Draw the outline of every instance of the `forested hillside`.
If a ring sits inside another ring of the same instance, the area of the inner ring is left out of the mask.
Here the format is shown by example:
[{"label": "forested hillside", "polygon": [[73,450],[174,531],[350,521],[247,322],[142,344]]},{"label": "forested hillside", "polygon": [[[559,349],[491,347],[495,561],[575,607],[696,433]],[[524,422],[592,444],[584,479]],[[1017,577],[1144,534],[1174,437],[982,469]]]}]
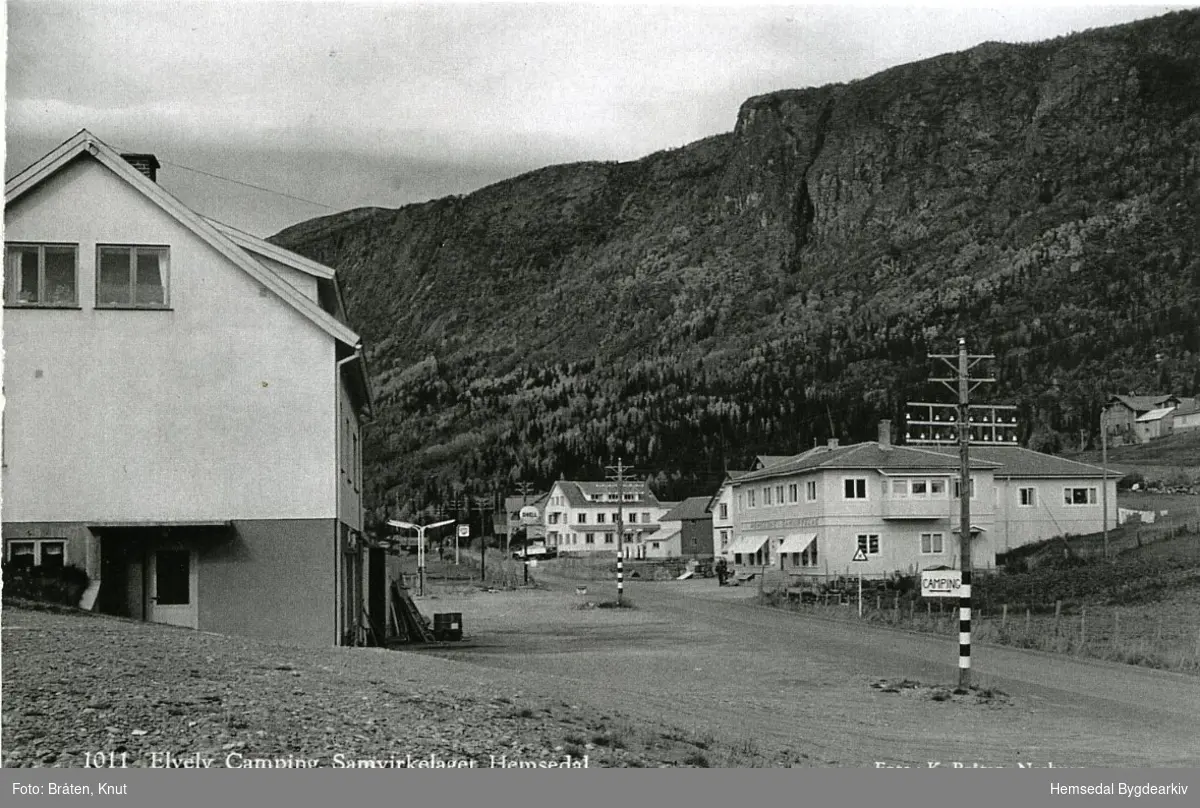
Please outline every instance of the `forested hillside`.
[{"label": "forested hillside", "polygon": [[952,352],[961,333],[974,353],[995,353],[998,383],[979,390],[990,402],[1019,404],[1022,442],[1039,449],[1076,448],[1094,438],[1103,397],[1114,391],[1200,393],[1200,12],[1183,13],[1030,45],[985,44],[841,85],[776,92],[744,102],[734,131],[632,162],[555,165],[471,193],[392,210],[367,208],[305,222],[276,235],[274,241],[340,270],[353,323],[365,338],[378,411],[365,444],[372,503],[434,504],[462,486],[476,492],[524,478],[545,484],[561,475],[593,477],[616,455],[655,478],[661,495],[671,499],[712,490],[725,468],[744,468],[757,453],[786,454],[835,434],[843,440],[873,439],[877,418],[901,419],[905,400],[947,400],[943,387],[927,384],[926,352]]}]

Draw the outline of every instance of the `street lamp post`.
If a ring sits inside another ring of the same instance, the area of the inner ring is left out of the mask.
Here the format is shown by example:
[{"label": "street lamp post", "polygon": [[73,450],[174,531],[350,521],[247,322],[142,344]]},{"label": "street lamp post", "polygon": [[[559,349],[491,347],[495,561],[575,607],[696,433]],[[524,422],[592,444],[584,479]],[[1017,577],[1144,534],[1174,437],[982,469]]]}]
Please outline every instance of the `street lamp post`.
[{"label": "street lamp post", "polygon": [[388,520],[387,524],[395,528],[416,530],[418,535],[418,569],[419,595],[423,597],[425,593],[424,589],[425,577],[425,545],[426,541],[425,534],[428,529],[453,524],[456,520],[450,519],[427,525],[417,525],[413,523],[395,520]]}]

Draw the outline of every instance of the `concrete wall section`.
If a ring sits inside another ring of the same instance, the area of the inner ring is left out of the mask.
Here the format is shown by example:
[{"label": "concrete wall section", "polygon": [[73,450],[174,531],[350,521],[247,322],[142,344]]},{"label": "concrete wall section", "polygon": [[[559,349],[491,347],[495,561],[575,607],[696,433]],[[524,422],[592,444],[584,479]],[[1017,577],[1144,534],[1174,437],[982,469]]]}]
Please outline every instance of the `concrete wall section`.
[{"label": "concrete wall section", "polygon": [[199,629],[248,636],[275,641],[316,646],[336,645],[335,565],[336,523],[333,519],[304,520],[235,520],[236,537],[231,541],[200,548],[199,595]]}]

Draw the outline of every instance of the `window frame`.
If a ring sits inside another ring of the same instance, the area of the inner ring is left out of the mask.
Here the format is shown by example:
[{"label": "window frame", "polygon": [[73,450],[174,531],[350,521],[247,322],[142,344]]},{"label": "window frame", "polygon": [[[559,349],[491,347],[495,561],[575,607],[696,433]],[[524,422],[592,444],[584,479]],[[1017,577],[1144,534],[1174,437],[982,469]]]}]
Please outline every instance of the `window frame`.
[{"label": "window frame", "polygon": [[[849,501],[864,501],[869,500],[869,488],[866,477],[843,477],[843,499]],[[850,492],[850,485],[854,483],[854,490],[852,495]]]},{"label": "window frame", "polygon": [[818,488],[816,480],[806,481],[805,498],[806,502],[812,502],[817,500],[818,496]]},{"label": "window frame", "polygon": [[728,503],[723,502],[719,504],[719,518],[724,520],[729,518],[728,507]]},{"label": "window frame", "polygon": [[798,483],[788,483],[788,500],[789,504],[799,502],[799,487]]},{"label": "window frame", "polygon": [[[919,551],[921,555],[942,555],[945,551],[945,544],[944,533],[940,532],[929,532],[927,533],[921,533],[919,538],[920,544]],[[927,537],[929,541],[930,550],[925,549]],[[934,549],[935,545],[934,540],[936,536],[936,547],[939,549]]]},{"label": "window frame", "polygon": [[14,555],[13,550],[14,546],[23,545],[32,546],[34,562],[31,566],[39,567],[43,565],[44,546],[48,544],[56,544],[62,546],[62,567],[69,566],[68,553],[69,542],[65,538],[57,537],[47,537],[43,538],[15,538],[4,542],[4,557],[6,562],[11,564]]},{"label": "window frame", "polygon": [[[1028,507],[1037,508],[1037,486],[1024,486],[1018,488],[1018,507]],[[1029,501],[1027,503],[1025,495],[1026,491],[1030,493]]]},{"label": "window frame", "polygon": [[[961,489],[961,480],[957,478],[953,480],[952,491],[952,499],[956,500],[960,499]],[[977,499],[977,491],[976,478],[971,475],[969,484],[970,490],[970,499],[973,500]]]},{"label": "window frame", "polygon": [[[65,309],[81,309],[79,284],[80,274],[79,244],[66,242],[50,242],[6,241],[4,259],[5,284],[3,290],[5,307],[20,308]],[[47,289],[45,276],[46,268],[45,254],[47,248],[71,249],[73,256],[74,273],[73,278],[73,300],[69,302],[61,302],[45,301],[41,299]],[[38,287],[39,301],[29,302],[19,300],[19,288],[23,273],[15,273],[15,277],[9,277],[10,250],[15,248],[22,249],[36,248],[38,257]]]},{"label": "window frame", "polygon": [[[169,310],[171,306],[171,253],[169,245],[156,244],[108,243],[97,243],[95,249],[95,308],[107,310]],[[130,298],[129,302],[115,304],[102,302],[100,291],[102,274],[101,269],[101,254],[103,250],[130,250],[129,277],[129,288]],[[160,269],[164,300],[160,303],[138,303],[136,299],[137,275],[137,256],[139,250],[161,252],[165,260],[160,263]]]},{"label": "window frame", "polygon": [[[880,534],[856,534],[856,549],[860,549],[868,556],[881,554],[881,539]],[[874,540],[874,550],[870,549],[872,540]]]},{"label": "window frame", "polygon": [[[1085,507],[1099,504],[1098,493],[1098,488],[1091,486],[1072,486],[1070,487],[1064,487],[1064,506],[1071,507]],[[1084,491],[1086,502],[1076,502],[1072,501],[1074,492]]]}]

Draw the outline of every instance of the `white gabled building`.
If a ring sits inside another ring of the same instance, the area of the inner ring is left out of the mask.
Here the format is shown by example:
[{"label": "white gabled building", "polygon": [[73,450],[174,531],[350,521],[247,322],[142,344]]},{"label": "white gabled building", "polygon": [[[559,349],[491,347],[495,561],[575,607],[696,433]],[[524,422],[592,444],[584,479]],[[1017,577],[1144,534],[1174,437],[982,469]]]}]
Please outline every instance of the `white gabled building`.
[{"label": "white gabled building", "polygon": [[152,154],[120,154],[84,129],[6,183],[3,470],[3,546],[7,563],[83,567],[92,581],[82,606],[135,619],[310,645],[354,644],[362,635],[364,612],[381,603],[382,552],[364,548],[361,427],[370,410],[370,394],[359,336],[349,327],[334,270],[198,214],[156,183],[157,161]]},{"label": "white gabled building", "polygon": [[619,511],[623,520],[624,542],[630,546],[629,557],[641,557],[636,548],[643,538],[660,529],[659,519],[674,503],[660,503],[645,481],[627,481],[620,486],[615,482],[559,481],[552,486],[547,498],[543,516],[547,546],[557,547],[560,554],[616,553],[618,545],[616,531]]}]

